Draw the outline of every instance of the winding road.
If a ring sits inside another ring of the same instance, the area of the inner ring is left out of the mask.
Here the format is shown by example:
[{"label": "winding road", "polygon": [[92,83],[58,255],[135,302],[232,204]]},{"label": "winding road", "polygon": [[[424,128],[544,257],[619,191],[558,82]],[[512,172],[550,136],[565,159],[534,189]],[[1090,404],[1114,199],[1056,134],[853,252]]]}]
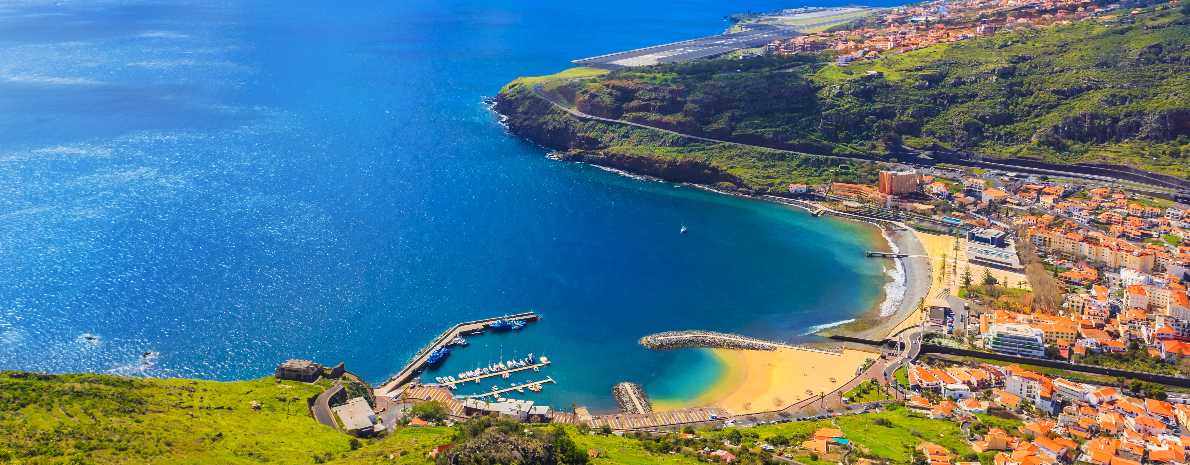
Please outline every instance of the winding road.
[{"label": "winding road", "polygon": [[542,91],[543,82],[535,85],[532,90],[536,95],[548,101],[558,108],[579,119],[594,120],[614,124],[623,124],[670,134],[702,141],[769,150],[792,154],[851,160],[871,160],[867,159],[830,155],[821,155],[753,145],[686,134],[661,128],[623,120],[600,117],[583,113],[571,108],[553,96]]},{"label": "winding road", "polygon": [[320,423],[333,428],[342,432],[339,427],[329,406],[329,401],[334,395],[343,390],[343,385],[336,381],[331,387],[318,396],[312,409],[315,419]]}]

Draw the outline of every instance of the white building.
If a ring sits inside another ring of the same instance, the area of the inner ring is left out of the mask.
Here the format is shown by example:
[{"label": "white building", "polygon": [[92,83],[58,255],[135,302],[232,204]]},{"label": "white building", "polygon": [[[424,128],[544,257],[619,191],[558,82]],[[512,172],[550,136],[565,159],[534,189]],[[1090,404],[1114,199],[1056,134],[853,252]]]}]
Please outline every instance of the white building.
[{"label": "white building", "polygon": [[1045,398],[1041,397],[1043,386],[1042,375],[1024,370],[1017,366],[1006,367],[1006,374],[1004,390],[1012,394],[1016,395],[1033,403],[1035,407],[1046,411],[1053,412],[1053,407],[1052,398]]},{"label": "white building", "polygon": [[949,384],[944,387],[942,394],[944,398],[948,398],[952,397],[956,401],[971,398],[972,396],[970,389],[966,384],[956,383],[952,384]]},{"label": "white building", "polygon": [[1053,400],[1056,402],[1065,400],[1070,402],[1077,401],[1087,401],[1087,397],[1092,391],[1088,386],[1070,381],[1065,379],[1058,378],[1053,381]]},{"label": "white building", "polygon": [[1044,358],[1045,354],[1044,334],[1042,330],[1028,325],[1027,324],[995,324],[984,337],[987,347],[994,352],[1004,354],[1040,358]]}]

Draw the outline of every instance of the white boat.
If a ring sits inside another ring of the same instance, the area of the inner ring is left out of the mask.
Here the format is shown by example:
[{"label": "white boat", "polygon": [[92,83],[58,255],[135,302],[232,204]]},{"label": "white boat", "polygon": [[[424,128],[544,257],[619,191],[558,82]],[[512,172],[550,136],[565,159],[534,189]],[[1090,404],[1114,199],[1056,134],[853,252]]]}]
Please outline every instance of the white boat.
[{"label": "white boat", "polygon": [[682,233],[686,232],[687,228],[683,225],[680,230],[681,234]]},{"label": "white boat", "polygon": [[545,356],[541,356],[539,360],[541,364],[549,364],[550,362]]}]

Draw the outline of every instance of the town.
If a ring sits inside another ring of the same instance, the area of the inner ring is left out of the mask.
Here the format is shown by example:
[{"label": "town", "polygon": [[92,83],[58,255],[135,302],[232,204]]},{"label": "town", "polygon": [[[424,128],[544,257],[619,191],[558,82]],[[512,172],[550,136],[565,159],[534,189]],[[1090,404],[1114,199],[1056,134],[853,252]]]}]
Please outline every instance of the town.
[{"label": "town", "polygon": [[[1128,24],[1128,15],[1137,14],[1140,10],[1121,12],[1119,3],[1103,4],[1090,0],[1044,1],[1026,1],[1016,0],[952,2],[939,0],[874,12],[864,21],[849,22],[838,26],[803,30],[805,34],[791,39],[774,41],[765,47],[766,51],[782,54],[814,52],[829,50],[836,52],[836,62],[842,64],[860,60],[869,60],[911,51],[939,44],[955,42],[1022,28],[1033,28],[1067,24],[1077,21],[1102,21],[1112,24]],[[753,21],[764,21],[773,19],[769,17]]]}]

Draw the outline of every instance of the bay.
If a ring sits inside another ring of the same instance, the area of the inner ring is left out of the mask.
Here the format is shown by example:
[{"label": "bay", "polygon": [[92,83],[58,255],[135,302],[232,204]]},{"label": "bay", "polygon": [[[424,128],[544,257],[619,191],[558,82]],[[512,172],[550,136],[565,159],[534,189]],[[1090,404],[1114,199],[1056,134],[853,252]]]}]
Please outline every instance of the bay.
[{"label": "bay", "polygon": [[739,10],[802,6],[793,4],[677,1],[577,4],[525,1],[197,2],[87,1],[75,2],[16,1],[0,5],[0,368],[55,372],[91,371],[130,375],[228,380],[262,377],[288,357],[339,363],[374,383],[385,379],[437,333],[461,320],[535,310],[545,318],[519,332],[479,336],[443,363],[449,375],[502,355],[545,354],[556,363],[543,373],[559,381],[532,399],[557,406],[579,403],[600,412],[614,409],[609,387],[620,380],[637,382],[665,397],[688,398],[680,389],[703,390],[717,372],[711,357],[643,350],[634,341],[656,330],[707,329],[785,340],[817,325],[856,317],[878,300],[885,270],[859,252],[883,241],[874,229],[760,202],[616,175],[595,167],[548,160],[544,148],[508,135],[482,101],[517,76],[556,73],[574,59],[719,33],[728,25],[721,17]]}]

